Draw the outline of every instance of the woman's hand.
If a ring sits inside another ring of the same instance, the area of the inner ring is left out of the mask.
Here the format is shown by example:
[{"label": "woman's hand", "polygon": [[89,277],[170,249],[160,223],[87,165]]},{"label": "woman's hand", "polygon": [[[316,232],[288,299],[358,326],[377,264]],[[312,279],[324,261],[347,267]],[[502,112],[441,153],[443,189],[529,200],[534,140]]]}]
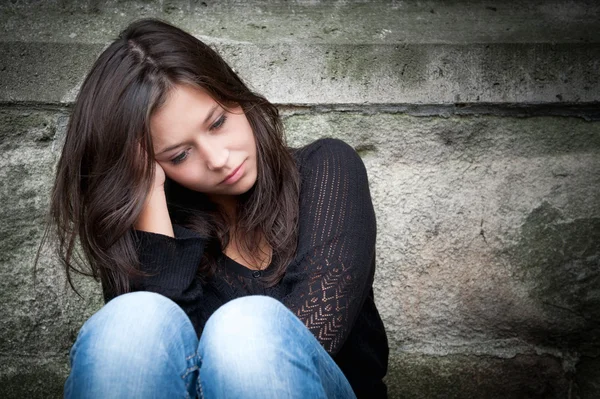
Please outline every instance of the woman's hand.
[{"label": "woman's hand", "polygon": [[153,185],[145,201],[145,205],[134,226],[135,229],[148,232],[174,237],[174,233],[167,206],[164,185],[166,178],[165,172],[158,162],[155,162],[155,171]]},{"label": "woman's hand", "polygon": [[165,172],[159,163],[155,161],[155,170],[154,179],[153,190],[160,189],[164,190],[164,185],[166,178]]}]

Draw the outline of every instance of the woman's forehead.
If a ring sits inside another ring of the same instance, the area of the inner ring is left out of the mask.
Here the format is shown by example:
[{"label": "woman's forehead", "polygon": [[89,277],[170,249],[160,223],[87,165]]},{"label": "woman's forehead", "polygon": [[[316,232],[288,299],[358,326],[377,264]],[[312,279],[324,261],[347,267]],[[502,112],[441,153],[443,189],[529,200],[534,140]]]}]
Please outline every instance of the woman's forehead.
[{"label": "woman's forehead", "polygon": [[171,89],[168,94],[163,105],[154,112],[150,119],[150,126],[153,137],[157,137],[165,135],[169,136],[177,132],[190,130],[192,128],[201,126],[209,122],[219,108],[219,103],[214,100],[205,90],[187,85],[178,85]]}]

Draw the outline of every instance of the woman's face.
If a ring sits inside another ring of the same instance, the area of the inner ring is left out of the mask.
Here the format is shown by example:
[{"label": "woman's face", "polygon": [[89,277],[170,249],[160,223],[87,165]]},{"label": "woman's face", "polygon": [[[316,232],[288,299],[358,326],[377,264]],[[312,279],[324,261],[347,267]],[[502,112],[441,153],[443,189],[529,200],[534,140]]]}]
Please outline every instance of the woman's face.
[{"label": "woman's face", "polygon": [[217,203],[228,200],[233,196],[245,193],[255,184],[257,177],[257,155],[254,134],[241,107],[225,110],[204,91],[187,85],[178,85],[171,90],[164,105],[151,116],[150,125],[156,161],[160,164],[168,177],[186,188],[207,194],[210,199]]}]

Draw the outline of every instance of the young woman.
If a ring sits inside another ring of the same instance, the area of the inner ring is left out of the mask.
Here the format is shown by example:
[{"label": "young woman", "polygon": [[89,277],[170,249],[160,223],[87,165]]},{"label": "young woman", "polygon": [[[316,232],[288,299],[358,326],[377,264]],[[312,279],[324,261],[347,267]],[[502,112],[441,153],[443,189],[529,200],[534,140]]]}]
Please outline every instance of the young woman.
[{"label": "young woman", "polygon": [[376,224],[365,168],[354,149],[340,140],[322,139],[297,150],[285,146],[278,110],[263,97],[251,91],[214,50],[184,31],[158,20],[135,21],[100,55],[83,83],[72,112],[52,194],[52,214],[69,283],[71,270],[86,274],[76,268],[76,248],[80,248],[94,278],[100,277],[106,304],[83,325],[70,352],[71,372],[65,384],[65,397],[256,398],[319,398],[384,397],[389,343],[374,301],[372,286],[375,267]]}]

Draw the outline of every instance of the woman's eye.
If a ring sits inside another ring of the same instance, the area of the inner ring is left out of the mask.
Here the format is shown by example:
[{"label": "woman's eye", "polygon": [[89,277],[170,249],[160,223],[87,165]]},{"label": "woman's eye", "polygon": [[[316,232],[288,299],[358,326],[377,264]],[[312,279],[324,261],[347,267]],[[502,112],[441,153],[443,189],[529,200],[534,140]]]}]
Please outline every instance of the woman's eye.
[{"label": "woman's eye", "polygon": [[170,161],[171,163],[176,165],[181,163],[182,162],[187,158],[188,152],[187,150],[178,155]]},{"label": "woman's eye", "polygon": [[226,115],[222,115],[212,126],[211,124],[210,130],[215,130],[221,127],[225,122],[227,118],[227,116]]}]

